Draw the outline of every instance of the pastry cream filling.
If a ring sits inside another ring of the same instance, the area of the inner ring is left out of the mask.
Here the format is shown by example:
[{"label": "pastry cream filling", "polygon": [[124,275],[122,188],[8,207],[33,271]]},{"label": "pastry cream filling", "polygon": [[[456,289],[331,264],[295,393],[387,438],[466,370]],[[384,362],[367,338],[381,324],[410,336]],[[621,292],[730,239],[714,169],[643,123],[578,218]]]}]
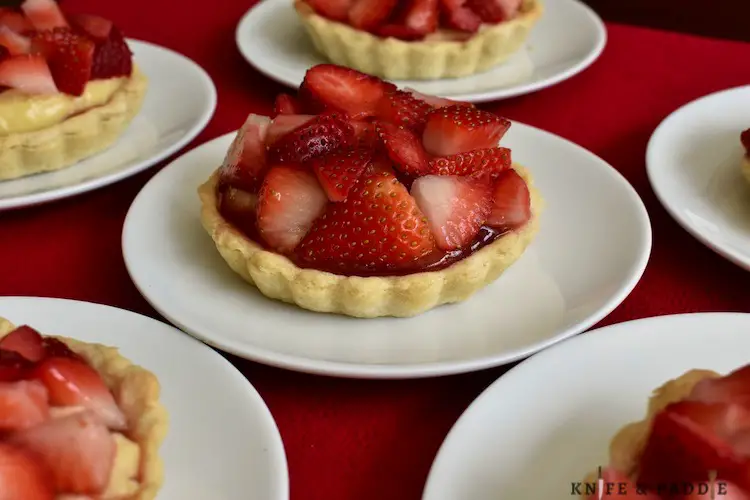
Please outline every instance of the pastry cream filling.
[{"label": "pastry cream filling", "polygon": [[90,81],[81,96],[76,96],[60,93],[48,95],[32,95],[13,89],[0,93],[0,136],[35,131],[49,127],[61,122],[70,116],[107,103],[128,78],[123,77]]}]

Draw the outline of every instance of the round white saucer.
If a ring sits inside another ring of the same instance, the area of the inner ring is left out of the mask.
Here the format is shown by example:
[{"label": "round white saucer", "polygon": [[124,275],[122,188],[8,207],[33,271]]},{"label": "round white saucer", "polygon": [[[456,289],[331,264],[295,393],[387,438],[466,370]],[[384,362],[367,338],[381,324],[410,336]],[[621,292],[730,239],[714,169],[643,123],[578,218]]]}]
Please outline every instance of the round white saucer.
[{"label": "round white saucer", "polygon": [[597,330],[560,344],[520,364],[501,377],[471,404],[447,436],[431,469],[422,500],[565,499],[578,498],[573,487],[589,473],[607,465],[609,441],[625,424],[643,419],[652,390],[691,369],[700,368],[725,373],[747,364],[750,350],[750,314],[711,313],[659,317],[623,323]]},{"label": "round white saucer", "polygon": [[129,273],[142,294],[163,315],[184,330],[221,349],[257,361],[296,370],[351,377],[396,378],[440,375],[481,369],[518,360],[584,330],[606,316],[631,292],[646,266],[651,246],[651,230],[647,212],[635,191],[616,170],[586,150],[563,139],[530,126],[514,123],[502,144],[513,149],[514,159],[529,168],[546,203],[539,234],[524,255],[498,280],[462,304],[444,306],[410,319],[383,318],[366,320],[310,312],[266,298],[230,271],[199,221],[200,204],[195,190],[222,161],[233,135],[229,134],[196,148],[160,171],[141,191],[130,208],[123,229],[123,253]]},{"label": "round white saucer", "polygon": [[654,191],[666,209],[679,224],[700,241],[735,264],[750,271],[750,184],[743,178],[740,167],[744,153],[740,140],[741,131],[750,128],[750,84],[713,94],[694,101],[671,114],[654,132],[647,148],[647,172]]},{"label": "round white saucer", "polygon": [[142,109],[116,144],[104,152],[62,170],[14,180],[0,181],[0,210],[39,204],[72,196],[103,187],[136,174],[173,154],[186,145],[202,131],[212,116],[217,102],[216,90],[211,79],[205,71],[193,61],[173,51],[147,42],[128,40],[136,62],[149,80],[149,85]]},{"label": "round white saucer", "polygon": [[[591,65],[600,55],[606,43],[606,29],[600,18],[586,5],[576,0],[544,0],[545,14],[533,30],[524,49],[503,65],[484,73],[464,78],[433,81],[395,81],[400,86],[410,87],[421,92],[471,102],[481,102],[512,97],[543,89],[572,77]],[[265,0],[252,7],[239,23],[236,32],[236,42],[242,54],[248,62],[270,78],[295,88],[301,83],[307,68],[327,61],[317,53],[298,19],[291,0]]]},{"label": "round white saucer", "polygon": [[250,498],[268,500],[288,500],[289,484],[285,453],[279,432],[271,414],[260,396],[246,378],[218,353],[164,323],[127,311],[97,304],[59,299],[16,297],[0,298],[0,315],[16,324],[27,324],[47,334],[56,334],[117,347],[125,357],[151,371],[158,377],[161,387],[161,400],[170,415],[169,431],[160,451],[165,467],[165,482],[158,496],[159,500],[246,500]]}]

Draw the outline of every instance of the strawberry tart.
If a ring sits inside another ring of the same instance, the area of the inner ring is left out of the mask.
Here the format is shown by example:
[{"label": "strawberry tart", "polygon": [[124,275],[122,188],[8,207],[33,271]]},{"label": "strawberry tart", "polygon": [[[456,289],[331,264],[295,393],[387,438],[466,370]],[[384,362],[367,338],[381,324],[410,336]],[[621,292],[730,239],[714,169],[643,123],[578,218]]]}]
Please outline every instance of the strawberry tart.
[{"label": "strawberry tart", "polygon": [[163,467],[158,451],[168,427],[167,413],[159,402],[160,386],[155,376],[121,356],[115,348],[59,337],[43,336],[29,326],[16,327],[0,317],[0,500],[150,500],[155,498],[163,479]]},{"label": "strawberry tart", "polygon": [[140,109],[147,89],[147,79],[133,64],[132,55],[119,29],[110,21],[97,16],[81,14],[64,15],[53,0],[25,0],[18,9],[0,8],[0,181],[63,168],[102,151],[112,145],[124,131]]},{"label": "strawberry tart", "polygon": [[649,402],[646,418],[623,427],[610,443],[610,464],[600,473],[605,485],[602,492],[594,491],[599,474],[591,474],[584,483],[589,485],[589,491],[582,493],[587,500],[606,498],[653,500],[690,500],[697,499],[750,500],[750,364],[725,376],[706,370],[692,370],[656,389]]},{"label": "strawberry tart", "polygon": [[741,169],[744,176],[750,183],[750,129],[746,129],[741,135],[741,140],[745,153],[742,160]]},{"label": "strawberry tart", "polygon": [[461,77],[479,73],[504,62],[522,47],[543,11],[541,0],[295,0],[295,8],[316,49],[334,63],[350,67],[370,74],[392,79],[430,80]]},{"label": "strawberry tart", "polygon": [[297,95],[279,95],[274,118],[250,115],[235,138],[221,167],[199,188],[203,224],[229,266],[268,297],[295,304],[309,310],[369,318],[383,316],[409,317],[445,303],[461,302],[500,276],[524,251],[537,232],[541,200],[526,169],[512,163],[510,150],[497,145],[510,126],[510,121],[467,104],[400,90],[377,78],[343,67],[324,64],[309,69]]}]

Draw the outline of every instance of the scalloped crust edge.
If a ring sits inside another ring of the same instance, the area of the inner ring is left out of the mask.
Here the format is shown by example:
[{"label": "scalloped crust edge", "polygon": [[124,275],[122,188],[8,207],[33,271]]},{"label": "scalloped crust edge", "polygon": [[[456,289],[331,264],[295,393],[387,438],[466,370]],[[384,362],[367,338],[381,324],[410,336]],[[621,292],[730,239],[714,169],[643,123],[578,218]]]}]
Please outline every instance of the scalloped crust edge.
[{"label": "scalloped crust edge", "polygon": [[140,110],[148,87],[147,77],[134,65],[133,73],[113,95],[107,103],[71,117],[55,125],[36,131],[8,135],[0,138],[0,180],[8,180],[62,169],[105,150],[116,142]]},{"label": "scalloped crust edge", "polygon": [[747,181],[749,184],[750,182],[750,156],[745,155],[747,156],[744,156],[741,165],[741,170],[744,177]]},{"label": "scalloped crust edge", "polygon": [[[164,467],[158,451],[167,433],[169,425],[169,416],[166,409],[160,402],[160,385],[156,376],[149,371],[132,363],[120,354],[117,348],[94,343],[87,343],[66,337],[52,336],[66,343],[71,349],[89,362],[100,374],[106,384],[112,391],[129,424],[128,437],[136,442],[141,449],[141,467],[140,488],[138,493],[120,500],[153,500],[162,486],[164,478]],[[0,339],[10,332],[16,327],[8,320],[0,316]]]},{"label": "scalloped crust edge", "polygon": [[[646,415],[643,420],[628,424],[621,428],[611,441],[609,446],[610,466],[624,473],[631,478],[636,476],[641,455],[645,449],[651,430],[651,424],[654,416],[668,405],[685,399],[690,393],[698,382],[708,378],[717,378],[722,375],[712,371],[701,369],[693,369],[680,376],[665,383],[653,392],[648,403]],[[590,483],[595,483],[597,479],[597,473],[593,471],[587,475],[584,481]],[[581,497],[586,498],[585,494]]]},{"label": "scalloped crust edge", "polygon": [[388,79],[409,80],[431,80],[464,77],[485,71],[506,61],[523,46],[532,29],[543,13],[544,9],[540,0],[526,0],[519,15],[511,20],[495,24],[485,24],[467,41],[438,40],[420,41],[405,41],[394,38],[382,38],[339,22],[333,21],[319,15],[302,0],[295,0],[294,7],[316,49],[333,63]]},{"label": "scalloped crust edge", "polygon": [[287,257],[266,250],[240,232],[219,214],[216,187],[218,178],[216,171],[198,190],[202,204],[201,215],[202,225],[213,239],[217,249],[231,269],[267,297],[296,305],[304,309],[318,312],[333,313],[362,318],[415,316],[443,304],[461,302],[494,281],[521,256],[538,231],[543,202],[541,196],[532,184],[531,176],[523,167],[513,165],[529,186],[532,203],[532,219],[523,227],[507,234],[468,257],[440,271],[417,273],[403,276],[373,277],[344,276],[316,270],[299,268]]}]

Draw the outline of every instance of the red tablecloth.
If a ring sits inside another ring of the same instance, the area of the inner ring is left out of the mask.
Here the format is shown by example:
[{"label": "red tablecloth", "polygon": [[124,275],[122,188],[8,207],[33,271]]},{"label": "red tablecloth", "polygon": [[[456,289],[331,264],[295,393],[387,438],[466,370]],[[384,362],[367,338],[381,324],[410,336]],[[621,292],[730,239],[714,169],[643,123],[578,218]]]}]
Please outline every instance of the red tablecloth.
[{"label": "red tablecloth", "polygon": [[[750,275],[711,252],[678,227],[660,206],[647,182],[644,161],[647,140],[658,123],[677,107],[707,93],[750,82],[750,44],[711,40],[610,24],[608,46],[600,60],[582,74],[562,84],[531,95],[488,105],[488,109],[561,135],[595,152],[622,172],[644,199],[653,223],[654,249],[643,279],[629,298],[602,323],[606,324],[655,315],[697,311],[750,311]],[[230,357],[263,395],[278,423],[287,450],[293,500],[418,500],[432,460],[448,430],[470,402],[505,370],[497,369],[462,376],[414,381],[355,381],[324,378],[281,371]],[[137,292],[127,276],[120,250],[121,227],[127,210],[135,195],[157,168],[136,177],[99,191],[52,204],[0,215],[0,294],[63,297],[109,304],[158,317]],[[155,42],[184,53],[202,65],[213,77],[219,92],[219,105],[214,119],[193,146],[237,128],[248,112],[270,113],[274,95],[283,89],[246,65],[234,46],[234,26],[252,2],[235,0],[192,6],[177,0],[135,0],[123,1],[67,0],[68,9],[99,13],[117,20],[129,36]]]}]

